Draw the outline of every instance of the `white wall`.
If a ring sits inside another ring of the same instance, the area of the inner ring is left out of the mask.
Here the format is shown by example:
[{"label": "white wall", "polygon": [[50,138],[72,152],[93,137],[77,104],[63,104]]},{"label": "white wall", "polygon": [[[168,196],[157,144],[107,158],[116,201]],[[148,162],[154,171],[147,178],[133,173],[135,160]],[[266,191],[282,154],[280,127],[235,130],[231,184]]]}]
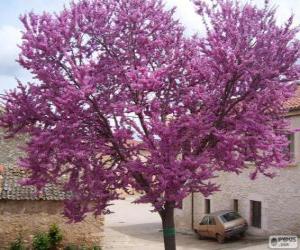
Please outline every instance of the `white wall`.
[{"label": "white wall", "polygon": [[[300,235],[300,144],[300,132],[295,132],[295,164],[281,170],[277,170],[278,176],[272,179],[259,175],[257,179],[253,181],[248,178],[250,170],[238,175],[231,173],[225,173],[220,176],[218,181],[221,185],[222,191],[218,192],[210,197],[211,201],[211,212],[226,209],[233,209],[233,199],[238,199],[239,203],[239,211],[242,216],[248,220],[250,226],[248,232],[250,234],[267,236],[273,234],[295,234]],[[180,228],[191,229],[191,195],[184,200],[183,209],[175,213],[176,226]],[[262,201],[262,225],[261,229],[255,228],[250,225],[251,214],[250,211],[250,200]],[[196,225],[204,214],[204,197],[200,194],[194,194],[194,225]],[[295,129],[300,127],[300,116],[295,116],[291,118],[291,127]]]}]

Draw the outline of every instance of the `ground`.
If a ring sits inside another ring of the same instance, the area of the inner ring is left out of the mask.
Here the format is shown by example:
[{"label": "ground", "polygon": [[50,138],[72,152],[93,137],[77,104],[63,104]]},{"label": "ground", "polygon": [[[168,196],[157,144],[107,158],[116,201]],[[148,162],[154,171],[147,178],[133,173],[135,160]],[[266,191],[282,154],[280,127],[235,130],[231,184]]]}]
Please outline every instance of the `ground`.
[{"label": "ground", "polygon": [[[116,250],[163,250],[163,240],[161,230],[161,224],[159,216],[157,213],[150,213],[151,206],[147,204],[132,204],[133,199],[135,198],[131,197],[125,200],[115,202],[111,208],[115,213],[105,216],[105,223],[103,249],[108,250],[112,249]],[[246,250],[269,250],[267,240],[261,240],[250,238],[246,238],[242,240],[232,240],[221,245],[214,240],[198,240],[196,236],[192,234],[184,234],[179,232],[177,235],[177,250],[223,250],[221,249],[233,250],[241,249]]]}]

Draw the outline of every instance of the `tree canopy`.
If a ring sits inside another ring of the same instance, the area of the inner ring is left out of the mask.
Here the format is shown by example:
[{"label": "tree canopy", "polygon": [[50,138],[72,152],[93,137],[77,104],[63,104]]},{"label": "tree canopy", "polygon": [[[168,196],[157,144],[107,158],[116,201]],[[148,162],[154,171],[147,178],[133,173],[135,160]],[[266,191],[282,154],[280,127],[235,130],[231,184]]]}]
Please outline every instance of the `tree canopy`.
[{"label": "tree canopy", "polygon": [[267,1],[264,8],[259,8],[250,3],[242,4],[229,0],[195,1],[195,9],[203,19],[206,30],[206,35],[189,37],[184,36],[184,27],[174,17],[175,9],[167,10],[161,0],[80,0],[71,4],[59,13],[28,14],[21,17],[24,28],[19,63],[33,74],[34,80],[29,83],[19,83],[18,88],[3,95],[4,113],[1,117],[1,126],[6,129],[8,137],[21,133],[28,134],[30,139],[25,148],[27,155],[20,160],[20,166],[29,170],[31,174],[26,183],[41,188],[49,182],[63,185],[63,189],[73,195],[66,201],[65,214],[73,221],[80,221],[87,212],[99,214],[108,212],[109,202],[119,197],[118,189],[128,190],[132,188],[142,193],[138,202],[150,202],[162,216],[167,207],[176,208],[190,192],[200,192],[204,195],[209,195],[220,188],[215,177],[220,171],[240,173],[248,166],[244,163],[250,161],[254,163],[252,179],[259,173],[273,177],[272,169],[286,166],[288,162],[285,156],[287,122],[284,118],[286,110],[282,104],[294,93],[293,81],[299,79],[299,69],[296,64],[299,57],[299,42],[295,39],[298,29],[293,26],[293,16],[283,25],[276,24],[275,9],[270,8]]}]

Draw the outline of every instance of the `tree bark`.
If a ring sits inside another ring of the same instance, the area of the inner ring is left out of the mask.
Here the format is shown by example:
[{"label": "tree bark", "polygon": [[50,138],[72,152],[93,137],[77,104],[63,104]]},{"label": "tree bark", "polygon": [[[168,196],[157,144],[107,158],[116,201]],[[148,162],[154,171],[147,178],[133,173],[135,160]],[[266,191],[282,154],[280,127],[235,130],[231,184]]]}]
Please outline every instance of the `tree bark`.
[{"label": "tree bark", "polygon": [[165,207],[160,213],[160,214],[162,221],[163,233],[165,250],[176,250],[176,237],[175,232],[174,213],[174,204],[169,202],[168,201],[165,205]]}]

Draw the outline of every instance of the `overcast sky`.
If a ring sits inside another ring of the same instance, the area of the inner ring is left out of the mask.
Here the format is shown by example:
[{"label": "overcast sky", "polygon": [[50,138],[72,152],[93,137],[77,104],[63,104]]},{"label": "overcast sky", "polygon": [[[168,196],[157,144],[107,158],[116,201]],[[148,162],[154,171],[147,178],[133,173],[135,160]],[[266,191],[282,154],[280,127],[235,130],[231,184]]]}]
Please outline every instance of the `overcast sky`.
[{"label": "overcast sky", "polygon": [[[19,15],[27,12],[33,10],[36,12],[42,12],[43,10],[52,11],[59,11],[69,0],[11,0],[7,1],[2,0],[0,3],[1,16],[0,14],[0,93],[8,89],[14,88],[16,86],[16,82],[15,78],[17,78],[24,82],[30,80],[30,75],[21,68],[18,65],[15,61],[18,54],[18,48],[17,46],[20,42],[20,31],[22,27],[18,19]],[[177,6],[177,16],[186,27],[189,34],[199,31],[200,22],[199,17],[195,13],[190,0],[165,0],[168,7]],[[300,20],[300,0],[272,0],[272,4],[279,6],[278,11],[278,20],[282,22],[293,12],[296,16],[295,20]],[[259,5],[263,4],[264,0],[252,0]]]}]

